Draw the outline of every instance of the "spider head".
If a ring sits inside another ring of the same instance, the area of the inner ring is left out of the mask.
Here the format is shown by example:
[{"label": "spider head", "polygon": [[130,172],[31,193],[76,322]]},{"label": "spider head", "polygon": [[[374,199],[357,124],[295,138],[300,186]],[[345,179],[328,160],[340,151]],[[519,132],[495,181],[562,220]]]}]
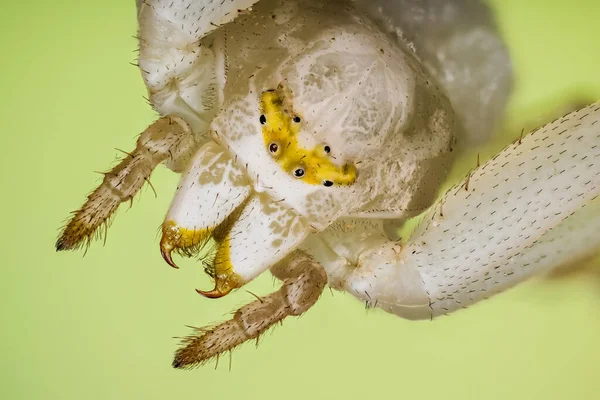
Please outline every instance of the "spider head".
[{"label": "spider head", "polygon": [[[165,248],[178,248],[179,232],[187,232],[194,245],[211,238],[218,242],[216,256],[209,261],[207,270],[217,283],[217,290],[206,295],[220,296],[250,280],[298,247],[310,232],[320,232],[342,217],[380,216],[401,218],[413,204],[426,208],[447,170],[447,155],[453,132],[449,124],[447,102],[426,80],[406,54],[383,51],[372,43],[372,38],[340,33],[334,42],[319,39],[313,46],[278,64],[258,68],[249,81],[229,76],[222,107],[211,123],[209,131],[214,141],[198,155],[199,175],[208,177],[190,183],[200,183],[198,193],[175,204],[183,204],[178,213],[173,212],[175,224],[164,225]],[[193,214],[204,214],[192,228],[179,223]],[[203,203],[190,210],[187,204],[196,199]],[[180,186],[183,193],[190,186],[184,182]],[[433,183],[422,185],[426,179]]]},{"label": "spider head", "polygon": [[228,89],[224,106],[211,125],[211,130],[216,141],[233,153],[240,164],[246,169],[255,191],[265,193],[306,219],[316,230],[323,230],[338,218],[355,214],[384,191],[386,186],[381,180],[386,174],[383,162],[393,157],[393,150],[401,144],[401,136],[392,137],[407,121],[408,98],[415,86],[414,71],[410,68],[399,69],[393,65],[406,64],[402,56],[383,51],[372,43],[373,38],[349,33],[338,33],[334,40],[318,40],[310,47],[275,66],[261,67],[248,82],[237,82]]}]

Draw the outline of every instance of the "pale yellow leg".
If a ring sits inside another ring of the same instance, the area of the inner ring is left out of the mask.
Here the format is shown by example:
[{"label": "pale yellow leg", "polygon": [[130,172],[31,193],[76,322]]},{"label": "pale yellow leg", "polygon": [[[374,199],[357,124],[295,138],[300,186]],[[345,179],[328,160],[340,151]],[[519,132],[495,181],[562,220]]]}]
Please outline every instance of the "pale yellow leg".
[{"label": "pale yellow leg", "polygon": [[197,328],[195,333],[183,339],[183,346],[176,352],[173,364],[174,368],[192,368],[200,365],[222,353],[229,351],[246,341],[257,338],[268,329],[288,316],[299,316],[313,306],[320,296],[327,282],[327,276],[321,266],[311,257],[302,251],[296,251],[270,269],[274,275],[284,282],[279,290],[266,296],[259,298],[239,309],[230,320],[213,327]]},{"label": "pale yellow leg", "polygon": [[93,238],[102,236],[102,232],[97,229],[106,224],[121,203],[132,199],[148,179],[156,166],[163,161],[175,161],[190,150],[194,145],[194,138],[186,123],[179,118],[167,116],[159,119],[147,128],[138,138],[136,148],[130,153],[116,166],[104,175],[102,183],[89,195],[87,200],[79,210],[73,212],[74,215],[63,229],[56,243],[57,251],[78,249],[89,244]]}]

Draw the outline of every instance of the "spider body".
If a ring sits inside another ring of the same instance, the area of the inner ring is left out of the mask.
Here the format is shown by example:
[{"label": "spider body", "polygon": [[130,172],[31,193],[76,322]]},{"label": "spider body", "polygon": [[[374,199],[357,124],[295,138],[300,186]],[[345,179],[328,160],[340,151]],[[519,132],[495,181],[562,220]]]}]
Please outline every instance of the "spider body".
[{"label": "spider body", "polygon": [[[287,316],[302,314],[316,302],[325,285],[348,292],[370,305],[410,319],[430,318],[459,309],[503,290],[536,273],[559,266],[566,255],[584,257],[599,247],[598,198],[600,191],[600,107],[596,102],[508,146],[501,154],[481,166],[434,204],[460,146],[488,135],[502,110],[510,87],[510,66],[504,47],[486,17],[471,30],[456,29],[452,34],[468,47],[473,34],[488,41],[484,56],[439,64],[455,44],[433,38],[415,51],[407,38],[391,35],[395,23],[407,34],[424,31],[404,17],[422,6],[428,12],[435,2],[398,1],[396,21],[371,12],[367,2],[303,0],[277,1],[146,0],[138,3],[140,54],[139,65],[153,105],[162,117],[141,134],[136,149],[109,174],[65,228],[56,246],[60,251],[86,245],[121,203],[133,197],[160,162],[183,175],[162,226],[160,249],[164,259],[176,268],[172,255],[202,256],[206,272],[215,280],[214,290],[197,292],[211,298],[223,297],[267,270],[284,282],[280,290],[240,309],[230,321],[190,336],[175,356],[175,367],[192,367],[257,336]],[[385,225],[418,215],[431,209],[409,242],[402,244],[385,235]],[[485,100],[468,100],[458,82],[463,72],[471,78],[464,85]],[[568,244],[569,252],[551,254],[558,239]],[[584,239],[568,242],[564,236],[574,232]],[[483,7],[456,1],[456,7]],[[562,193],[553,202],[541,196]]]}]

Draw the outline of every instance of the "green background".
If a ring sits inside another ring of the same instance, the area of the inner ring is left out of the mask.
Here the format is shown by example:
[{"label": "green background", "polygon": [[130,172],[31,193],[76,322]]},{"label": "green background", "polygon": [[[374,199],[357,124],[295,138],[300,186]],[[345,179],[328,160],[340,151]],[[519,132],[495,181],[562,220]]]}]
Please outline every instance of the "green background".
[{"label": "green background", "polygon": [[[163,399],[167,398],[254,399],[388,398],[409,399],[600,399],[600,278],[592,272],[561,280],[535,280],[467,310],[434,321],[409,322],[378,311],[365,311],[362,304],[345,294],[325,292],[320,302],[302,318],[289,320],[263,337],[257,350],[251,343],[234,352],[230,372],[226,356],[215,371],[212,364],[193,371],[175,371],[169,366],[178,341],[172,338],[190,332],[183,324],[202,326],[223,319],[236,307],[254,299],[243,290],[216,302],[199,297],[193,289],[211,286],[199,265],[187,259],[179,272],[167,267],[158,254],[158,231],[178,177],[161,166],[152,177],[158,198],[147,187],[130,210],[122,209],[109,232],[107,244],[95,243],[84,258],[81,253],[54,253],[53,245],[60,225],[101,178],[93,172],[114,165],[118,148],[131,149],[136,135],[156,117],[142,97],[146,93],[137,69],[127,64],[135,60],[135,12],[133,0],[73,1],[5,1],[0,1],[0,106],[2,221],[0,233],[2,272],[0,283],[0,399]],[[513,54],[518,81],[505,132],[514,138],[524,126],[557,114],[568,102],[600,98],[600,2],[593,0],[548,1],[498,0],[493,3]],[[248,287],[257,294],[275,289],[267,273]]]}]

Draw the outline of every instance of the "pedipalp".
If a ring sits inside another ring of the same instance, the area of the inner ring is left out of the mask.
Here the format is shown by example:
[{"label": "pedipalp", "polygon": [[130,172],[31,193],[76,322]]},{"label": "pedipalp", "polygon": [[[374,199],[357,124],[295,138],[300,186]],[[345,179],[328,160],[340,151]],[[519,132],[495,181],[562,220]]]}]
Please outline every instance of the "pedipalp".
[{"label": "pedipalp", "polygon": [[101,238],[104,234],[99,229],[102,225],[107,224],[121,203],[132,200],[149,178],[155,167],[162,162],[168,159],[174,161],[188,152],[194,145],[193,135],[185,122],[177,117],[167,116],[157,120],[139,135],[135,149],[131,152],[125,152],[126,156],[113,168],[104,174],[104,178],[102,182],[88,197],[86,201],[64,227],[56,243],[56,251],[72,250],[88,246],[95,237]]},{"label": "pedipalp", "polygon": [[173,367],[185,369],[196,367],[225,352],[230,351],[244,342],[254,339],[258,340],[260,335],[288,316],[298,316],[307,311],[316,303],[327,283],[327,276],[321,266],[309,255],[301,251],[295,251],[286,258],[271,268],[273,275],[282,280],[283,284],[279,290],[266,296],[260,297],[236,311],[231,319],[213,327],[195,328],[195,332],[182,340],[183,346],[176,353],[173,363]]}]

